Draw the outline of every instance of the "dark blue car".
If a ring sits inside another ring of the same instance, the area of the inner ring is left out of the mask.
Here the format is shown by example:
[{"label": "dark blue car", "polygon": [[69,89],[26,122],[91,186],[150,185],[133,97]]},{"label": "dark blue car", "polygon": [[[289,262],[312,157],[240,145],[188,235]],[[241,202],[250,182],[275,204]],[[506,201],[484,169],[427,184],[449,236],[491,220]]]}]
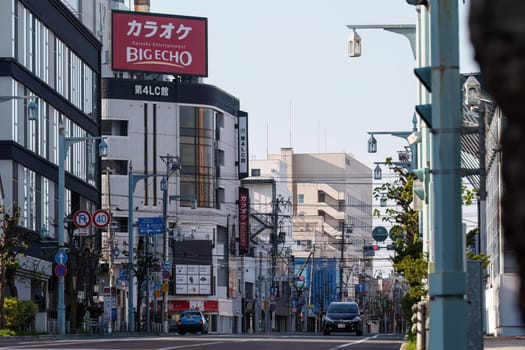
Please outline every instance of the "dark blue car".
[{"label": "dark blue car", "polygon": [[177,324],[177,332],[183,336],[186,332],[195,333],[199,332],[205,335],[208,331],[208,323],[205,317],[202,312],[194,310],[189,310],[191,311],[186,311],[182,313],[179,320]]},{"label": "dark blue car", "polygon": [[355,302],[331,302],[323,318],[323,334],[328,335],[332,332],[355,332],[357,336],[363,335],[363,323],[361,317],[363,313],[359,311],[359,305]]}]

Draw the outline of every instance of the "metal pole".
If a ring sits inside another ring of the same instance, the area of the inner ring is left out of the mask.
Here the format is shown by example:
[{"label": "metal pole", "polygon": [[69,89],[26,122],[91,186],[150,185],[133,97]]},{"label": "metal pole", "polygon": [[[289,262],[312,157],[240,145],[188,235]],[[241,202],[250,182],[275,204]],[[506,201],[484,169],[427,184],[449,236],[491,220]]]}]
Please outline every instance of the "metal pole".
[{"label": "metal pole", "polygon": [[[113,312],[113,297],[112,293],[113,285],[113,258],[114,240],[113,233],[111,227],[111,218],[108,227],[109,249],[109,292],[110,306],[108,330],[108,333],[112,334]],[[106,168],[107,174],[108,198],[108,209],[110,213],[110,219],[111,217],[111,200],[110,193],[111,195],[110,186],[110,173],[109,168]]]},{"label": "metal pole", "polygon": [[135,332],[134,307],[133,308],[134,302],[133,298],[134,290],[134,284],[133,286],[134,279],[133,268],[134,262],[133,251],[134,247],[133,208],[133,196],[135,184],[136,184],[131,164],[130,164],[129,168],[128,179],[128,260],[128,328],[128,332]]},{"label": "metal pole", "polygon": [[[168,250],[169,244],[168,239],[167,220],[168,198],[169,170],[170,164],[167,160],[166,164],[165,187],[163,193],[163,217],[164,221],[163,232],[163,271],[164,269],[164,265],[168,263]],[[164,289],[163,293],[162,304],[162,316],[163,332],[168,334],[168,291]],[[163,280],[163,284],[168,282],[164,281]],[[165,288],[163,285],[163,289]]]},{"label": "metal pole", "polygon": [[466,289],[465,256],[461,218],[460,130],[461,124],[460,83],[459,75],[458,0],[432,0],[431,5],[432,11],[431,20],[432,92],[433,136],[432,161],[433,201],[432,205],[434,240],[435,269],[429,276],[430,316],[430,350],[444,349],[467,349],[466,332],[466,308],[465,293]]},{"label": "metal pole", "polygon": [[151,235],[143,235],[144,247],[144,255],[147,262],[146,269],[146,289],[145,294],[146,298],[146,330],[148,333],[151,331],[150,308],[150,295],[149,291],[150,287],[150,255],[151,257],[150,250],[150,241]]},{"label": "metal pole", "polygon": [[[275,295],[276,292],[276,280],[275,282],[277,264],[276,263],[277,256],[278,250],[278,234],[277,230],[278,224],[278,218],[279,204],[276,195],[276,183],[275,179],[272,183],[272,230],[271,234],[273,239],[272,243],[271,254],[271,284],[272,290]],[[275,327],[275,311],[270,311],[271,320],[270,331],[272,332]],[[275,298],[275,296],[270,293],[270,298]]]},{"label": "metal pole", "polygon": [[[61,252],[64,250],[64,217],[65,195],[65,167],[66,147],[64,126],[61,121],[59,128],[59,157],[58,186],[58,218],[57,216],[58,251]],[[57,305],[58,327],[59,334],[65,334],[65,313],[64,290],[64,276],[58,276],[58,301]]]},{"label": "metal pole", "polygon": [[345,225],[343,221],[341,230],[342,236],[341,240],[340,263],[340,267],[339,265],[340,271],[340,293],[339,297],[340,301],[343,301],[343,284],[344,270],[343,272],[344,266],[344,260],[345,240]]}]

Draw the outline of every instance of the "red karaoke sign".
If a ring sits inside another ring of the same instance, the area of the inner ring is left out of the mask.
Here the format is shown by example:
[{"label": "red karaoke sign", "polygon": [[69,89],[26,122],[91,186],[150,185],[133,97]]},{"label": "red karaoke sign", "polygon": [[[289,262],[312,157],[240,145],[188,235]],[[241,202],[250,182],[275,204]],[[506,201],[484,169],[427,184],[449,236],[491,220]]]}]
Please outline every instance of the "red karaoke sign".
[{"label": "red karaoke sign", "polygon": [[198,76],[207,76],[207,18],[169,15],[122,11],[112,11],[112,44],[113,70],[148,72],[166,74],[176,74]]},{"label": "red karaoke sign", "polygon": [[239,253],[244,254],[248,253],[249,249],[249,190],[246,188],[239,188]]}]

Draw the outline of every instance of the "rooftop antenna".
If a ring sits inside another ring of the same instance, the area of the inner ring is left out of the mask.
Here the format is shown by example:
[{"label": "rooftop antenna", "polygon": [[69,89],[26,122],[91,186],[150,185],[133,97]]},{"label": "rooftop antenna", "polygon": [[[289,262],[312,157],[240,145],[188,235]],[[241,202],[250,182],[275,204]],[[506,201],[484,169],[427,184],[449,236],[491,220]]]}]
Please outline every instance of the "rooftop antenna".
[{"label": "rooftop antenna", "polygon": [[317,152],[320,153],[320,131],[319,133],[320,126],[320,122],[318,119],[318,128],[317,126],[318,134],[318,143]]},{"label": "rooftop antenna", "polygon": [[268,151],[269,143],[269,124],[267,120],[266,131],[266,159],[268,159],[269,149]]},{"label": "rooftop antenna", "polygon": [[292,148],[292,102],[290,98],[289,105],[289,147]]}]

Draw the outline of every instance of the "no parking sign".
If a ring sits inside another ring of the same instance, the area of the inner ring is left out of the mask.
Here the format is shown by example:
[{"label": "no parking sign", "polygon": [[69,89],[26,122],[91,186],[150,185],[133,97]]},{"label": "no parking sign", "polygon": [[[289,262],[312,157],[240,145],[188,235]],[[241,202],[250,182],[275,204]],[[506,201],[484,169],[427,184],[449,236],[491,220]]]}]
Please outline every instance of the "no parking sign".
[{"label": "no parking sign", "polygon": [[73,217],[73,221],[76,227],[81,228],[85,228],[89,226],[91,222],[91,215],[89,211],[85,210],[80,210],[76,212],[75,213]]}]

